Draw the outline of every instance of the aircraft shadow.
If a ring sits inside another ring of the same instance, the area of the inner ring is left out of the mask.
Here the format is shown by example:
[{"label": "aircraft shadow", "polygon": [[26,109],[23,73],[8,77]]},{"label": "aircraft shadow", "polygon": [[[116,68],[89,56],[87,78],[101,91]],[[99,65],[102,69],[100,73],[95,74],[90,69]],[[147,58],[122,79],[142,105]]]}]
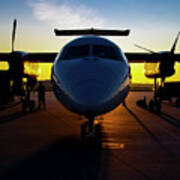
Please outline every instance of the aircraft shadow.
[{"label": "aircraft shadow", "polygon": [[15,113],[1,117],[0,118],[0,124],[2,124],[15,120],[20,118],[24,116],[25,116],[25,114],[21,112],[17,112]]},{"label": "aircraft shadow", "polygon": [[177,119],[167,114],[168,113],[160,112],[162,113],[158,114],[157,115],[170,124],[174,125],[175,127],[180,128],[180,119]]},{"label": "aircraft shadow", "polygon": [[16,120],[27,115],[31,113],[34,113],[40,110],[37,108],[34,109],[34,110],[30,112],[31,111],[27,112],[24,112],[20,111],[10,114],[0,117],[0,125],[6,123],[10,122],[14,120]]},{"label": "aircraft shadow", "polygon": [[162,112],[162,111],[159,113],[154,112],[149,110],[149,109],[137,104],[137,106],[138,106],[150,112],[159,117],[163,120],[164,120],[170,124],[178,128],[180,128],[180,119],[175,118],[166,113]]},{"label": "aircraft shadow", "polygon": [[70,137],[63,140],[59,140],[49,145],[42,150],[29,157],[23,161],[9,168],[4,174],[0,175],[1,180],[7,179],[30,180],[34,179],[53,180],[79,180],[83,179],[90,180],[97,180],[99,175],[102,149],[100,144],[86,144],[79,141]]},{"label": "aircraft shadow", "polygon": [[124,108],[131,114],[138,123],[151,137],[158,146],[169,155],[173,155],[172,152],[171,152],[162,144],[160,139],[144,124],[137,116],[126,104],[127,103],[123,103]]}]

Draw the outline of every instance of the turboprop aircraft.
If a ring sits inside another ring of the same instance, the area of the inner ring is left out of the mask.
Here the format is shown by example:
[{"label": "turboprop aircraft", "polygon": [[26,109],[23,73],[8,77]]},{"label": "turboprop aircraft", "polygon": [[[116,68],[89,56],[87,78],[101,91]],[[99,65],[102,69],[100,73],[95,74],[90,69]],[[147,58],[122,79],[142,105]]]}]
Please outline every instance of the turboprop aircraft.
[{"label": "turboprop aircraft", "polygon": [[72,34],[87,34],[87,36],[81,37],[74,40],[67,44],[61,51],[58,55],[54,63],[52,70],[52,81],[54,89],[55,94],[60,101],[62,103],[69,109],[74,112],[85,116],[88,118],[89,126],[89,133],[92,134],[93,132],[93,126],[94,118],[99,115],[103,114],[110,111],[116,107],[122,102],[123,102],[128,93],[129,89],[129,66],[126,57],[118,46],[112,42],[104,38],[97,36],[98,35],[103,34],[110,35],[108,34],[124,35],[128,35],[130,31],[111,31],[105,30],[101,31],[93,29],[80,31],[76,30],[75,33],[72,31],[61,31],[55,30],[56,35]]},{"label": "turboprop aircraft", "polygon": [[[95,131],[94,120],[96,116],[106,113],[112,110],[125,100],[129,91],[130,68],[128,62],[136,62],[153,61],[154,56],[146,53],[123,53],[119,46],[107,39],[99,36],[128,36],[130,31],[131,30],[105,30],[95,29],[70,30],[59,30],[55,29],[56,36],[75,36],[84,35],[68,43],[63,47],[59,53],[31,53],[17,52],[12,48],[12,53],[0,53],[0,59],[9,62],[10,69],[15,68],[14,73],[19,71],[19,67],[21,68],[19,79],[21,80],[24,74],[22,66],[18,66],[17,67],[16,61],[23,65],[24,61],[35,62],[54,62],[52,70],[52,81],[54,92],[58,100],[67,108],[73,112],[85,116],[88,120],[86,131],[88,135],[94,135]],[[14,47],[14,40],[16,25],[14,22],[12,47]],[[13,75],[10,70],[10,79],[15,81]]]}]

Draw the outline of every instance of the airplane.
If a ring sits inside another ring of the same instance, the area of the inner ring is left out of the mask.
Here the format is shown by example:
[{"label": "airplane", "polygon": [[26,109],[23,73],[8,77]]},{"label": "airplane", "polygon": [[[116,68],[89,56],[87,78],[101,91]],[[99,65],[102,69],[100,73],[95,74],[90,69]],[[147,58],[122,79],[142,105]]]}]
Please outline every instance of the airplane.
[{"label": "airplane", "polygon": [[[80,115],[84,115],[88,119],[85,134],[86,135],[93,136],[96,134],[96,130],[94,120],[96,116],[109,112],[125,101],[129,91],[130,73],[130,67],[128,62],[143,63],[145,60],[149,62],[154,62],[154,56],[147,53],[123,53],[119,46],[113,42],[101,36],[128,36],[131,30],[114,30],[96,29],[90,28],[92,29],[70,30],[54,30],[56,36],[83,36],[75,39],[65,45],[59,53],[32,53],[16,52],[12,47],[12,53],[0,53],[0,60],[8,61],[11,69],[16,68],[16,72],[18,71],[18,67],[14,65],[16,60],[22,64],[26,61],[33,62],[54,62],[52,69],[52,76],[51,76],[54,92],[57,98],[67,109]],[[175,57],[180,59],[180,55],[174,55]],[[21,68],[21,78],[23,73]]]},{"label": "airplane", "polygon": [[[180,34],[180,32],[178,32],[177,36],[170,50],[171,51],[164,51],[156,52],[147,48],[143,47],[139,45],[135,44],[136,47],[144,50],[148,52],[153,56],[154,56],[154,61],[153,63],[147,62],[145,60],[145,68],[144,66],[145,73],[144,73],[147,78],[153,78],[154,80],[154,96],[151,100],[149,104],[149,108],[153,111],[154,109],[156,112],[160,112],[161,108],[161,103],[163,100],[164,99],[168,99],[167,91],[170,91],[170,85],[167,89],[167,87],[165,87],[165,80],[166,78],[171,76],[174,75],[175,71],[175,62],[179,60],[179,59],[178,55],[175,55],[175,51]],[[159,87],[157,85],[157,81],[158,77],[161,81]],[[171,83],[175,88],[175,84],[177,87],[177,83]],[[145,103],[144,105],[146,106],[146,102],[143,103]]]}]

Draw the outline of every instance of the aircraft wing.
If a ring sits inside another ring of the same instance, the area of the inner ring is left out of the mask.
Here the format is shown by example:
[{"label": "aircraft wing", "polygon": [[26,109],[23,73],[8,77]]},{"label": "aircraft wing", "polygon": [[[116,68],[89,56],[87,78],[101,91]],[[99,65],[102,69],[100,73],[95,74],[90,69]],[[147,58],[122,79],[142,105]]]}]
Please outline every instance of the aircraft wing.
[{"label": "aircraft wing", "polygon": [[25,55],[23,59],[26,61],[32,62],[36,62],[53,63],[58,53],[27,53],[29,54]]},{"label": "aircraft wing", "polygon": [[[141,63],[148,62],[153,63],[154,61],[154,63],[158,62],[159,56],[158,54],[142,53],[140,53],[136,52],[138,53],[131,52],[127,52],[129,53],[125,53],[125,54],[127,58],[129,63]],[[180,54],[174,54],[173,57],[173,59],[179,62],[180,62]]]},{"label": "aircraft wing", "polygon": [[[53,63],[57,54],[56,52],[36,52],[34,53],[28,53],[23,56],[23,61],[33,62],[52,63]],[[125,54],[127,58],[129,63],[140,63],[149,62],[154,63],[158,62],[158,60],[159,56],[156,54],[145,53],[141,53],[137,52],[138,53],[130,52],[125,53]],[[0,53],[0,61],[10,61],[12,54],[10,53]],[[174,56],[173,54],[173,59],[179,62],[180,62],[180,54],[175,54]]]},{"label": "aircraft wing", "polygon": [[[23,61],[34,62],[38,62],[51,63],[51,62],[53,63],[57,54],[58,53],[50,53],[46,52],[44,53],[37,52],[33,53],[28,53],[22,56]],[[147,53],[125,53],[125,54],[127,58],[129,63],[142,63],[146,61],[153,62],[155,61],[155,57],[151,54]],[[12,54],[10,53],[0,53],[0,61],[5,61],[9,62],[12,58]]]},{"label": "aircraft wing", "polygon": [[[21,58],[24,60],[22,61],[34,62],[51,63],[51,62],[53,63],[57,54],[56,52],[54,53],[55,52],[49,53],[43,53],[38,52],[34,53],[28,53],[24,54]],[[12,60],[12,53],[0,53],[0,61],[5,61],[9,62],[10,60],[11,58]]]},{"label": "aircraft wing", "polygon": [[9,61],[10,57],[10,53],[0,53],[0,61]]},{"label": "aircraft wing", "polygon": [[180,62],[180,54],[175,54],[174,56],[176,57],[174,59],[179,62]]}]

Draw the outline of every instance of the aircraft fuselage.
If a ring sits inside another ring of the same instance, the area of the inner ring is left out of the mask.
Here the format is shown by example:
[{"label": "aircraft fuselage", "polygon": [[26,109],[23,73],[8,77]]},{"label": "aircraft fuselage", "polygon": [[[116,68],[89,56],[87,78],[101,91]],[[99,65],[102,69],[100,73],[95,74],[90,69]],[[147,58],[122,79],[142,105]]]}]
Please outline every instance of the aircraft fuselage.
[{"label": "aircraft fuselage", "polygon": [[117,45],[110,41],[106,39],[96,36],[88,36],[76,39],[67,44],[62,50],[57,57],[52,70],[52,82],[55,94],[58,100],[67,108],[73,112],[83,115],[87,117],[94,117],[98,115],[103,114],[110,111],[116,107],[122,102],[123,102],[128,93],[129,89],[129,66],[127,62],[126,58],[122,52]]}]

